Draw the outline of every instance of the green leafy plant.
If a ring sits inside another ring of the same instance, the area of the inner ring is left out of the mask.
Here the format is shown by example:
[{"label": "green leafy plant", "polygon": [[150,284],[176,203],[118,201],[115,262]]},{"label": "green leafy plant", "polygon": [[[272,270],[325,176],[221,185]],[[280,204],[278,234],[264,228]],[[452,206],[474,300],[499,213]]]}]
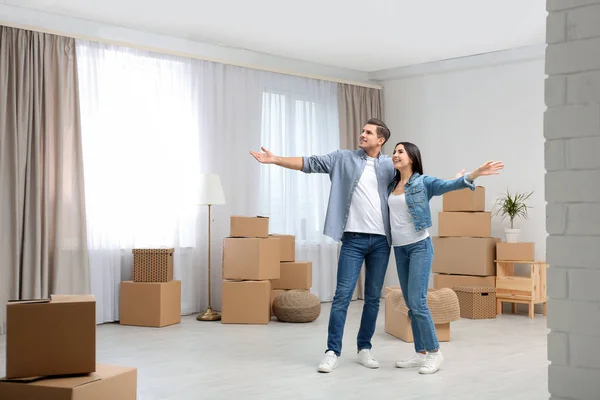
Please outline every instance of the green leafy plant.
[{"label": "green leafy plant", "polygon": [[497,209],[495,214],[501,216],[503,220],[508,217],[510,220],[510,226],[512,230],[514,227],[514,222],[515,218],[528,219],[528,209],[533,207],[526,204],[526,202],[534,192],[524,193],[515,193],[511,194],[507,189],[507,194],[495,200]]}]

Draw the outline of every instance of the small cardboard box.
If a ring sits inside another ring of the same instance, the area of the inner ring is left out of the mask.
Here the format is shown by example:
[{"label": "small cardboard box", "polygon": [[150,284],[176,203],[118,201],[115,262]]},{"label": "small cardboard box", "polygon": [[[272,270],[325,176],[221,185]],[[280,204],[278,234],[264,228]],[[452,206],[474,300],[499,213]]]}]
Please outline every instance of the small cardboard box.
[{"label": "small cardboard box", "polygon": [[433,237],[434,256],[432,270],[435,273],[465,275],[486,276],[492,276],[496,275],[496,267],[494,262],[496,250],[496,243],[500,240],[497,238],[481,238],[459,237]]},{"label": "small cardboard box", "polygon": [[167,248],[159,249],[132,249],[134,262],[133,271],[133,282],[168,282],[173,280],[173,258],[174,248]]},{"label": "small cardboard box", "polygon": [[224,324],[269,324],[271,317],[271,282],[267,280],[259,281],[226,281],[222,282],[222,315],[221,322]]},{"label": "small cardboard box", "polygon": [[295,235],[290,235],[272,234],[268,238],[274,238],[279,239],[280,249],[280,262],[291,262],[295,261]]},{"label": "small cardboard box", "polygon": [[103,399],[136,400],[137,396],[137,368],[97,364],[93,373],[81,376],[59,377],[39,377],[17,380],[0,380],[0,399],[5,400],[43,399],[48,400],[80,400]]},{"label": "small cardboard box", "polygon": [[453,191],[446,193],[442,196],[443,205],[442,208],[444,212],[485,212],[485,188],[477,185],[474,191],[469,188]]},{"label": "small cardboard box", "polygon": [[230,216],[230,237],[268,238],[269,222],[269,218],[259,216],[255,217],[239,216]]},{"label": "small cardboard box", "polygon": [[253,238],[224,238],[223,247],[223,278],[229,280],[261,280],[278,279],[280,275],[280,239],[274,238],[269,239]]},{"label": "small cardboard box", "polygon": [[531,261],[531,262],[535,260],[535,243],[529,242],[508,243],[504,242],[498,242],[496,248],[496,259],[500,261]]},{"label": "small cardboard box", "polygon": [[[414,341],[411,324],[409,316],[405,314],[401,311],[393,308],[390,300],[391,296],[386,296],[385,307],[385,332],[408,343],[413,343]],[[434,324],[439,342],[446,342],[450,341],[450,323],[443,324]]]},{"label": "small cardboard box", "polygon": [[164,283],[150,283],[126,281],[121,282],[120,303],[120,325],[126,325],[152,327],[162,327],[180,323],[181,319],[181,281],[176,280]]},{"label": "small cardboard box", "polygon": [[52,295],[50,300],[14,301],[7,304],[6,363],[6,377],[10,379],[54,375],[82,374],[94,372],[96,367],[96,301],[94,295]]},{"label": "small cardboard box", "polygon": [[274,315],[272,305],[273,307],[273,302],[277,296],[278,297],[281,294],[287,290],[279,289],[272,289],[271,292],[271,313],[272,317]]},{"label": "small cardboard box", "polygon": [[448,288],[452,289],[459,286],[472,286],[491,287],[495,287],[496,283],[496,276],[479,276],[461,275],[439,274],[433,274],[433,285],[434,289]]},{"label": "small cardboard box", "polygon": [[312,261],[297,261],[295,262],[282,262],[280,265],[280,278],[272,280],[273,289],[304,289],[309,290],[312,286]]},{"label": "small cardboard box", "polygon": [[477,237],[486,238],[491,236],[491,212],[440,212],[438,220],[438,235],[441,237]]}]

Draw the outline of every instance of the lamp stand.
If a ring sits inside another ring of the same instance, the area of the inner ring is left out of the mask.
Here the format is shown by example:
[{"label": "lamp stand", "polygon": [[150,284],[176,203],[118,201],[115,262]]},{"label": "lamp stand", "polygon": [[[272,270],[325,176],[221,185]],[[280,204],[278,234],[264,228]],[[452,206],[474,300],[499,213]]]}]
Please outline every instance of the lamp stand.
[{"label": "lamp stand", "polygon": [[199,314],[196,319],[199,321],[216,321],[221,320],[221,314],[212,310],[211,305],[211,228],[211,206],[209,203],[208,208],[208,258],[208,306],[206,310],[203,314]]}]

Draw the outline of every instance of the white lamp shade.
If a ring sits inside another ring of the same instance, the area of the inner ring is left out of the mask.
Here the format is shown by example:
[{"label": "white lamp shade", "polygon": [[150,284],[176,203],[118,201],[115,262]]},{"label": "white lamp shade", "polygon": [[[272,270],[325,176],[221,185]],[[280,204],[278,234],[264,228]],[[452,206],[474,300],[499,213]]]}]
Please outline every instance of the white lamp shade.
[{"label": "white lamp shade", "polygon": [[215,174],[201,174],[200,178],[199,193],[199,205],[212,205],[225,204],[225,198],[219,176]]}]

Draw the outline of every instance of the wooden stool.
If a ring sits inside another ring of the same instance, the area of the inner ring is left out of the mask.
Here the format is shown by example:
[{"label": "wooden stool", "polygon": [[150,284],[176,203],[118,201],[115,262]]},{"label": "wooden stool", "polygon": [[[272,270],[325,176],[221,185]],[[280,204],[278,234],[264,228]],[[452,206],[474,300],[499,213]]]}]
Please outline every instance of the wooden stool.
[{"label": "wooden stool", "polygon": [[[543,316],[547,315],[547,285],[546,281],[548,264],[544,261],[511,261],[495,260],[496,266],[496,309],[497,315],[502,314],[502,302],[512,303],[512,312],[516,314],[516,304],[529,304],[529,317],[534,319],[534,308],[535,304],[543,303]],[[529,265],[530,271],[530,275],[522,277],[514,275],[515,264]]]}]

